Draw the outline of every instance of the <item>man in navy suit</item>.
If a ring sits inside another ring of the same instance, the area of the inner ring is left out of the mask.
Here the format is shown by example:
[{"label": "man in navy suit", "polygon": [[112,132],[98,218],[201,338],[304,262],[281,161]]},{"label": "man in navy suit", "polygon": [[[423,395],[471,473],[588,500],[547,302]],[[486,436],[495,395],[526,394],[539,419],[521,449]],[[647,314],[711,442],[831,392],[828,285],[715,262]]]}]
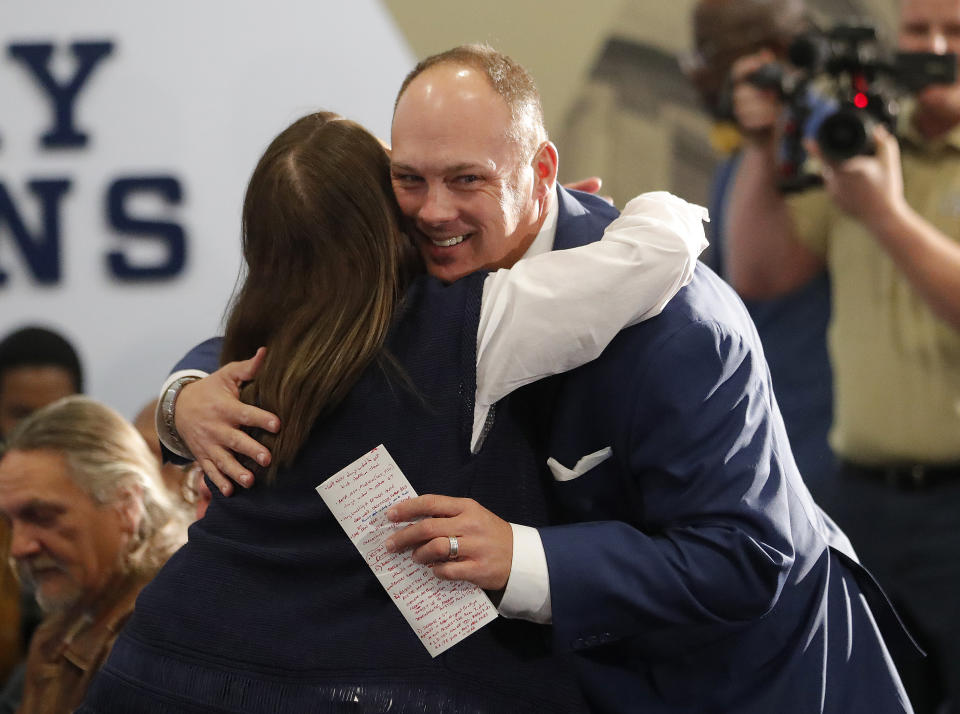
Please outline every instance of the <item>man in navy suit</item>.
[{"label": "man in navy suit", "polygon": [[[543,441],[562,525],[536,529],[514,528],[471,500],[429,494],[395,505],[390,515],[396,521],[418,521],[393,536],[392,549],[414,548],[414,559],[431,563],[439,577],[468,580],[502,594],[501,613],[552,625],[556,649],[577,652],[585,693],[597,711],[746,712],[902,712],[911,710],[875,622],[896,619],[857,564],[849,542],[812,501],[794,465],[756,333],[740,301],[711,271],[699,265],[694,279],[657,318],[624,331],[596,361],[558,379],[537,394],[550,421]],[[468,46],[428,59],[418,66],[400,89],[393,123],[393,181],[398,203],[415,226],[429,272],[451,282],[475,270],[507,266],[524,256],[597,240],[617,212],[598,199],[556,187],[558,153],[545,134],[535,87],[523,69],[489,49]],[[250,476],[217,446],[209,447],[195,434],[183,435],[209,468],[238,478]],[[223,416],[231,407],[196,404],[188,386],[176,409]],[[236,382],[255,370],[255,362],[220,373],[226,405]],[[267,426],[271,416],[249,407],[236,411],[232,422]],[[260,446],[216,438],[253,457],[270,458]],[[894,625],[887,636],[903,636]]]},{"label": "man in navy suit", "polygon": [[[547,453],[565,525],[538,529],[549,587],[516,597],[517,615],[552,624],[556,648],[578,652],[587,697],[600,711],[835,712],[902,712],[910,709],[858,582],[870,585],[845,537],[814,504],[795,467],[753,323],[731,290],[704,266],[659,317],[623,331],[597,360],[555,380]],[[451,281],[478,268],[501,267],[538,248],[556,201],[555,250],[597,240],[616,212],[599,200],[554,189],[558,155],[539,124],[514,107],[512,131],[496,120],[507,104],[491,84],[488,55],[459,50],[422,62],[403,85],[396,107],[392,132],[394,187],[402,211],[416,222],[429,271]],[[429,495],[396,506],[395,520],[425,518],[395,536],[394,548],[415,548],[414,558],[432,563],[440,576],[466,579],[492,590],[505,589],[501,610],[514,593],[515,552],[509,558],[494,516],[463,500]],[[494,195],[505,208],[496,234],[476,213]],[[448,534],[460,537],[458,559],[449,561]]]}]

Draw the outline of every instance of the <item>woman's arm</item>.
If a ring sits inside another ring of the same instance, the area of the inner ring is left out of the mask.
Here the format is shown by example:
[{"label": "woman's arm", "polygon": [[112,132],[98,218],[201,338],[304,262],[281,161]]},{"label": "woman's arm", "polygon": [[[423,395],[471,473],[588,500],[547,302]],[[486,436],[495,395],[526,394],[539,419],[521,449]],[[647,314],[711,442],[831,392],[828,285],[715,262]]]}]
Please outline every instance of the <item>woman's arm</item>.
[{"label": "woman's arm", "polygon": [[516,389],[543,377],[572,369],[597,357],[622,328],[659,314],[668,301],[691,280],[698,256],[707,245],[702,222],[708,219],[707,210],[665,192],[652,192],[631,199],[620,216],[608,226],[601,241],[575,249],[555,251],[520,261],[511,268],[492,273],[485,282],[478,333],[476,406],[471,450],[476,451],[489,406]]},{"label": "woman's arm", "polygon": [[[635,197],[608,227],[602,240],[588,246],[531,257],[486,278],[478,332],[477,389],[472,447],[475,451],[490,405],[519,387],[545,376],[574,368],[596,357],[621,328],[657,314],[675,293],[691,280],[697,256],[706,245],[702,223],[707,217],[706,210],[661,191]],[[241,430],[238,425],[253,424],[276,431],[276,416],[240,403],[234,371],[242,369],[243,379],[253,378],[259,361],[253,359],[239,363],[229,363],[207,378],[184,387],[176,403],[176,427],[208,475],[226,496],[232,489],[231,479],[249,487],[254,476],[233,457],[235,451],[269,464],[270,453]]]}]

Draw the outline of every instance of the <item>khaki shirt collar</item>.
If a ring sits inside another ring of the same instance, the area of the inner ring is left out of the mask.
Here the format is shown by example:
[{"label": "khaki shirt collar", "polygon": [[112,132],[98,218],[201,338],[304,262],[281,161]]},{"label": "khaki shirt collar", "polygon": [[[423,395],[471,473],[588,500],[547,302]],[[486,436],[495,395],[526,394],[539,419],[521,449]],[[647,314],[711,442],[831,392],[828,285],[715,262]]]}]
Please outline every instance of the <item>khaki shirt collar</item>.
[{"label": "khaki shirt collar", "polygon": [[948,147],[960,152],[960,124],[954,127],[950,132],[933,140],[925,138],[915,127],[913,120],[917,108],[915,100],[906,100],[903,105],[897,121],[897,131],[901,140],[909,143],[915,147],[928,152],[937,152]]}]

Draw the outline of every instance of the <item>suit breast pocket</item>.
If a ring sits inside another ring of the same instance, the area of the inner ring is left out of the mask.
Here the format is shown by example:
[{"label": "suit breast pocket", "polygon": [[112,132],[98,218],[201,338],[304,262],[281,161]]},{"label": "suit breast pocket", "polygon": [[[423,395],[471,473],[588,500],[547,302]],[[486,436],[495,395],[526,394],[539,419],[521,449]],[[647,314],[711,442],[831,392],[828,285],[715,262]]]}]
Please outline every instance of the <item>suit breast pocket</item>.
[{"label": "suit breast pocket", "polygon": [[566,465],[556,458],[549,458],[547,463],[554,481],[550,492],[554,495],[555,504],[559,506],[561,519],[572,521],[595,520],[632,520],[636,515],[634,499],[632,494],[634,490],[627,481],[625,473],[614,455],[611,447],[606,447],[579,458],[570,465]]},{"label": "suit breast pocket", "polygon": [[612,448],[608,446],[600,450],[584,456],[578,460],[572,468],[568,468],[552,457],[547,460],[547,464],[555,480],[560,482],[571,481],[582,476],[592,469],[607,460],[612,456]]}]

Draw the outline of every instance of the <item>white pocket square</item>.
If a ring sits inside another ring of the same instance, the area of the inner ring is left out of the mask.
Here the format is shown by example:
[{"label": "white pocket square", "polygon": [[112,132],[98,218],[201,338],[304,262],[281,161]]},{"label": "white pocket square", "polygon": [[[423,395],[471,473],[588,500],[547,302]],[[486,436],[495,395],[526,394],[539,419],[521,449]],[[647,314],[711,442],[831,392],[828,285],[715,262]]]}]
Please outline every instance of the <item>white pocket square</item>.
[{"label": "white pocket square", "polygon": [[609,458],[612,454],[612,448],[608,446],[600,450],[584,456],[579,459],[573,469],[569,469],[561,464],[552,457],[548,458],[547,464],[550,469],[555,480],[562,482],[572,480],[581,476]]}]

